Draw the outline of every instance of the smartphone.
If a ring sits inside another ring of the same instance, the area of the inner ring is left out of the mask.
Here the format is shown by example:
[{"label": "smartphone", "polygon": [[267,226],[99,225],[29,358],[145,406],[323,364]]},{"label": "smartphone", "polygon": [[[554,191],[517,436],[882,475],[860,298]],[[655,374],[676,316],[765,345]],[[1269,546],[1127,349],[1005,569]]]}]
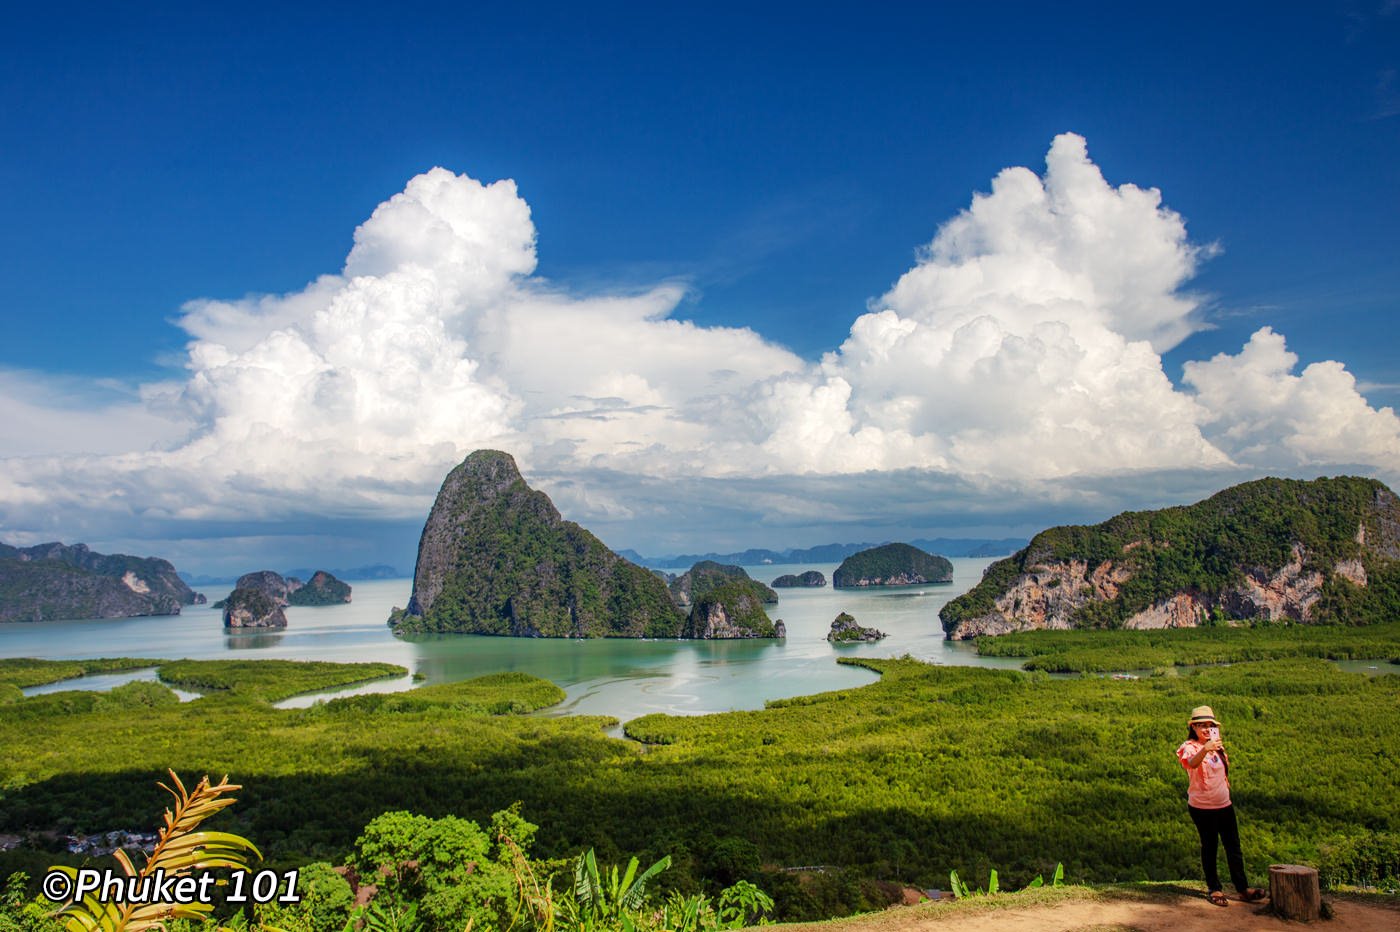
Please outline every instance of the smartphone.
[{"label": "smartphone", "polygon": [[1220,736],[1220,732],[1219,727],[1213,726],[1207,729],[1208,738],[1212,740],[1219,740]]}]

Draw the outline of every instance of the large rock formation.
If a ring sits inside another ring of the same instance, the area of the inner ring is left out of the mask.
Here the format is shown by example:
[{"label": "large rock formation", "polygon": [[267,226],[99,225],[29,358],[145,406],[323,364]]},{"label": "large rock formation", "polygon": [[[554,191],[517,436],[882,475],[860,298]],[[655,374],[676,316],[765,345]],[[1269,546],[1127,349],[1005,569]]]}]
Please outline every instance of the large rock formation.
[{"label": "large rock formation", "polygon": [[350,603],[352,594],[352,587],[336,578],[328,572],[318,570],[312,574],[308,581],[290,592],[288,596],[289,604],[295,606],[319,606]]},{"label": "large rock formation", "polygon": [[1370,479],[1343,477],[1312,481],[1266,479],[1235,486],[1192,506],[1121,514],[1100,525],[1055,527],[1039,534],[1019,553],[991,565],[977,587],[947,604],[940,614],[947,637],[957,639],[1034,629],[1088,627],[1157,628],[1244,621],[1366,623],[1394,618],[1400,611],[1400,501],[1385,485]]},{"label": "large rock formation", "polygon": [[255,588],[235,588],[228,598],[224,600],[223,621],[225,628],[232,629],[267,628],[282,628],[288,626],[282,604],[266,592]]},{"label": "large rock formation", "polygon": [[286,578],[271,569],[246,573],[236,581],[235,589],[251,589],[262,593],[283,606],[290,604],[290,596],[303,585],[298,578]]},{"label": "large rock formation", "polygon": [[874,628],[864,627],[858,624],[853,616],[845,612],[841,612],[833,621],[826,639],[831,643],[865,642],[879,641],[888,635]]},{"label": "large rock formation", "polygon": [[[243,574],[235,583],[235,590],[248,589],[262,593],[281,607],[294,606],[320,606],[347,603],[351,601],[351,587],[326,571],[318,570],[313,572],[309,581],[305,583],[295,576],[283,576],[270,569]],[[215,603],[214,608],[226,607],[227,599]]]},{"label": "large rock formation", "polygon": [[775,622],[770,619],[763,606],[778,603],[777,592],[750,577],[741,566],[718,564],[713,561],[700,561],[684,574],[669,580],[669,590],[678,607],[689,614],[681,636],[699,638],[785,638],[785,626],[781,620]]},{"label": "large rock formation", "polygon": [[693,565],[690,570],[671,580],[668,587],[675,602],[682,611],[688,611],[696,601],[715,589],[727,585],[740,584],[762,603],[776,604],[778,600],[777,594],[770,588],[751,578],[742,567],[735,565],[725,565],[710,561],[700,561]]},{"label": "large rock formation", "polygon": [[182,605],[203,604],[205,596],[191,591],[168,561],[157,558],[143,558],[122,554],[106,555],[94,552],[82,543],[68,546],[55,542],[22,549],[0,543],[0,622],[34,621],[180,614]]},{"label": "large rock formation", "polygon": [[764,609],[761,595],[756,591],[751,580],[723,584],[707,590],[694,601],[682,633],[682,637],[702,639],[761,638],[785,638],[786,632],[783,621],[772,622]]},{"label": "large rock formation", "polygon": [[617,556],[587,530],[562,518],[546,494],[528,488],[510,455],[485,449],[473,453],[447,476],[428,517],[420,541],[412,595],[407,610],[395,610],[388,621],[399,632],[455,632],[536,637],[679,637],[685,616],[674,606],[664,582],[650,572]]},{"label": "large rock formation", "polygon": [[928,553],[905,543],[891,543],[856,553],[844,560],[833,574],[832,583],[834,588],[853,588],[883,586],[897,586],[952,582],[952,564],[946,558]]},{"label": "large rock formation", "polygon": [[826,587],[827,579],[820,571],[811,570],[798,574],[785,574],[774,579],[770,585],[774,588]]}]

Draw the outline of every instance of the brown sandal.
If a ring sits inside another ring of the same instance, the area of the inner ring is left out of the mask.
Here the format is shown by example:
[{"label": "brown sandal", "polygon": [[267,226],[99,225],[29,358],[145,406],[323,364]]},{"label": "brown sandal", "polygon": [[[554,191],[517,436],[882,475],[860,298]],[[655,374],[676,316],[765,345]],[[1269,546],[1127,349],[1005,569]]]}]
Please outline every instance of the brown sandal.
[{"label": "brown sandal", "polygon": [[1241,894],[1241,899],[1245,902],[1257,902],[1266,898],[1266,893],[1262,889],[1256,888],[1249,888]]},{"label": "brown sandal", "polygon": [[1227,896],[1221,891],[1217,890],[1209,893],[1207,898],[1211,904],[1221,907],[1226,907],[1230,904]]}]

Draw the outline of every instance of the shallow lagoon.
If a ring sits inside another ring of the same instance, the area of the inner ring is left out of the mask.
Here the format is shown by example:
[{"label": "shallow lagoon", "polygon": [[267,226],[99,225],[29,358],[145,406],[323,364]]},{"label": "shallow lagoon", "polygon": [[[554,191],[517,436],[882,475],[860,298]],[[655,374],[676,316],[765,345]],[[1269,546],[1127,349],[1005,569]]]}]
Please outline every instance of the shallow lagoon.
[{"label": "shallow lagoon", "polygon": [[[976,583],[991,559],[955,559],[952,584],[871,590],[779,589],[780,602],[768,612],[787,624],[786,640],[714,641],[555,640],[449,635],[397,638],[384,622],[393,606],[407,603],[411,579],[354,582],[354,602],[341,606],[287,609],[288,628],[275,632],[225,634],[218,611],[208,606],[188,606],[180,616],[0,625],[0,656],[72,659],[112,656],[208,659],[265,658],[341,661],[386,661],[407,667],[413,675],[334,693],[403,690],[419,683],[449,682],[500,671],[521,671],[553,681],[565,689],[568,697],[551,714],[603,714],[625,721],[652,712],[687,714],[762,708],[765,701],[860,685],[876,678],[874,672],[836,664],[841,656],[892,657],[906,654],[935,663],[1017,668],[1020,660],[979,657],[970,645],[945,642],[937,614],[942,605]],[[890,635],[882,641],[835,647],[824,640],[831,622],[841,610]],[[155,677],[149,671],[99,676],[36,688],[33,692],[80,687],[105,689],[133,679]],[[750,575],[766,584],[781,574],[816,568],[830,578],[836,564],[749,566]],[[304,695],[285,704],[304,705],[324,697]],[[227,593],[211,586],[206,593],[212,602]]]}]

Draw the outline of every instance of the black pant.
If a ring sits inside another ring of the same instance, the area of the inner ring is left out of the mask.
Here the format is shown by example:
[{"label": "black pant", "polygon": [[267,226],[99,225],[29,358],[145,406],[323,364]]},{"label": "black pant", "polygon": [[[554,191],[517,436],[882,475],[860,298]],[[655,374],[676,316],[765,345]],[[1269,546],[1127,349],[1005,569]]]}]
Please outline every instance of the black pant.
[{"label": "black pant", "polygon": [[1248,889],[1241,852],[1237,822],[1233,804],[1220,809],[1202,809],[1188,806],[1189,813],[1199,832],[1201,843],[1201,856],[1205,879],[1209,891],[1213,892],[1222,890],[1217,868],[1217,838],[1224,846],[1231,878],[1238,892],[1242,894]]}]

